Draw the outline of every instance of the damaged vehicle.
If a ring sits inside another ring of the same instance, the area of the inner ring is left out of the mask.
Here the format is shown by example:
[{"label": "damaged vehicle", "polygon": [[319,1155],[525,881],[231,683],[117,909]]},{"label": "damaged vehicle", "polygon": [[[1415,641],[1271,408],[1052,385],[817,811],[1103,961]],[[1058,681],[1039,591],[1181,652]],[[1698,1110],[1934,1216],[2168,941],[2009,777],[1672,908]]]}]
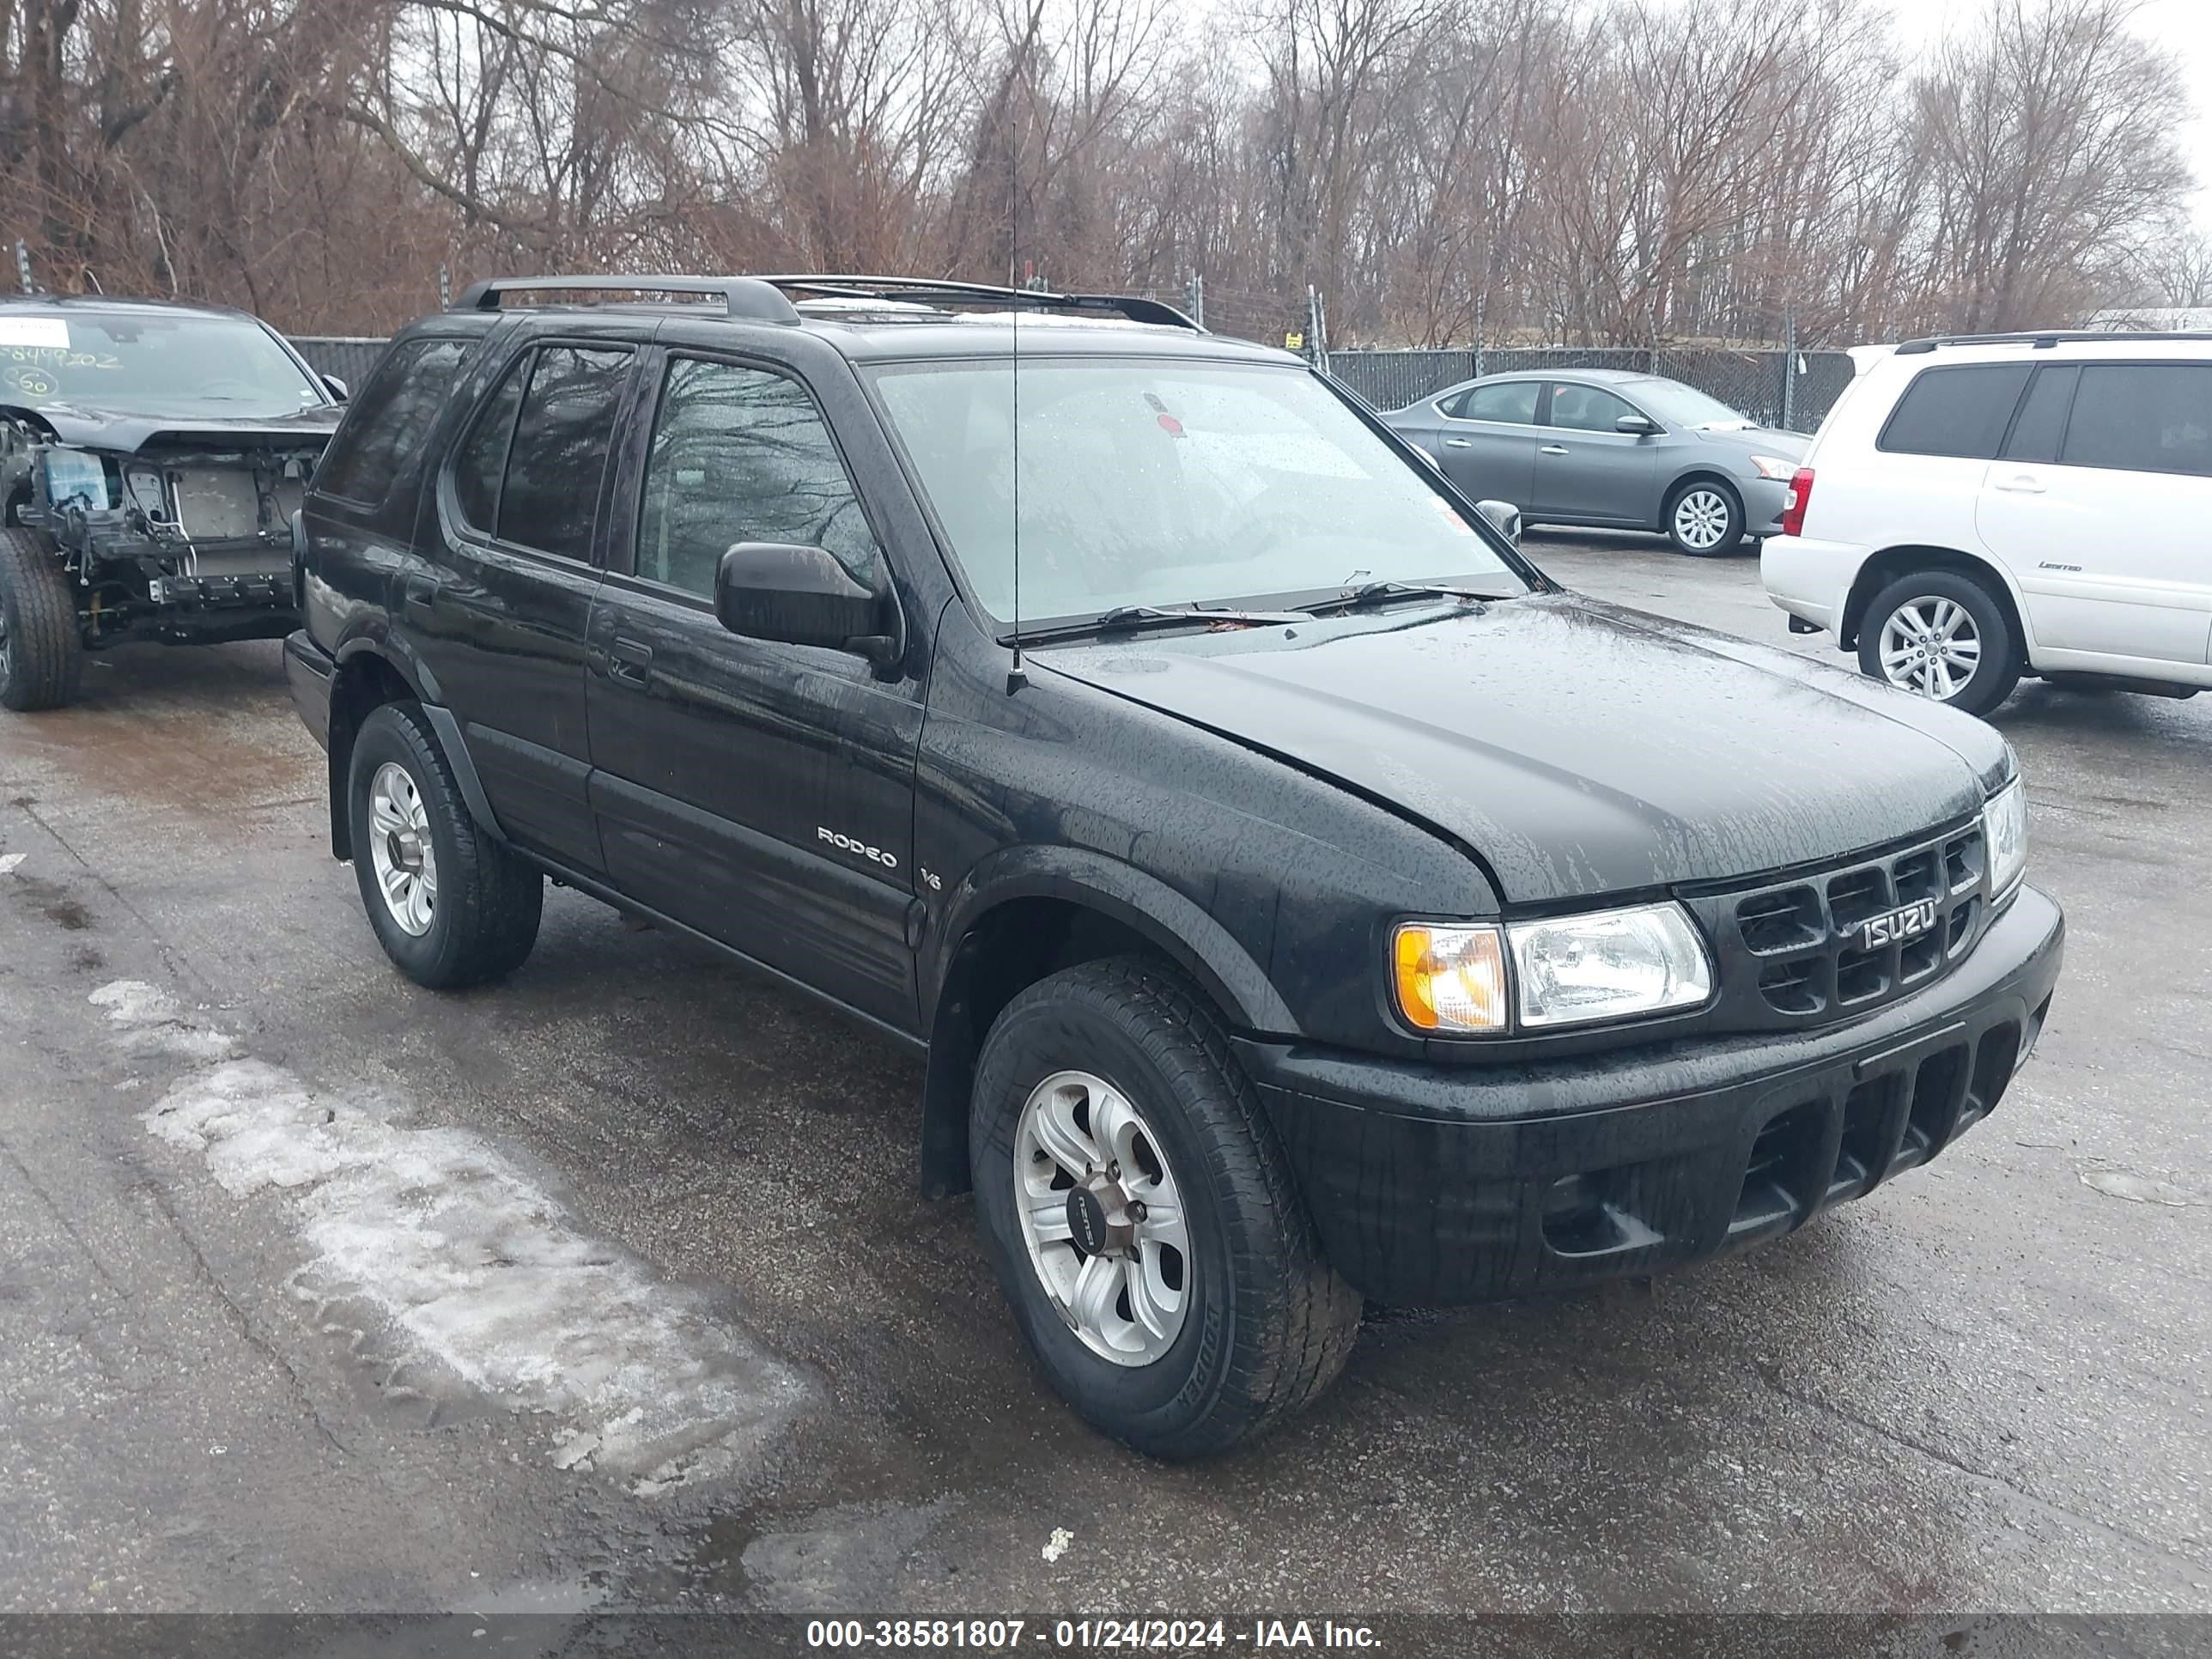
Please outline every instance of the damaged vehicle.
[{"label": "damaged vehicle", "polygon": [[17,712],[58,708],[76,695],[86,653],[132,640],[197,645],[282,637],[298,625],[290,527],[309,477],[341,415],[345,387],[319,375],[270,326],[241,312],[165,302],[34,295],[0,301],[0,704]]}]

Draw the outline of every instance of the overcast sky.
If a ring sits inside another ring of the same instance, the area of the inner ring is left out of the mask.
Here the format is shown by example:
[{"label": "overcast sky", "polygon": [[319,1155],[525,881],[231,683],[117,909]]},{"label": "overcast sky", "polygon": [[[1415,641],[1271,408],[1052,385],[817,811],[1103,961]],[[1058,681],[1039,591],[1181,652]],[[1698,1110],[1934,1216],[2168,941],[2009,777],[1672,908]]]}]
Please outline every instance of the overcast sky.
[{"label": "overcast sky", "polygon": [[[2134,26],[2137,33],[2179,53],[2186,84],[2199,116],[2182,135],[2183,147],[2201,186],[2196,198],[2197,222],[2212,235],[2212,0],[2144,0]],[[1987,0],[1889,0],[1898,21],[1899,43],[1909,50],[1940,39],[1951,27],[1971,27],[1986,12]]]}]

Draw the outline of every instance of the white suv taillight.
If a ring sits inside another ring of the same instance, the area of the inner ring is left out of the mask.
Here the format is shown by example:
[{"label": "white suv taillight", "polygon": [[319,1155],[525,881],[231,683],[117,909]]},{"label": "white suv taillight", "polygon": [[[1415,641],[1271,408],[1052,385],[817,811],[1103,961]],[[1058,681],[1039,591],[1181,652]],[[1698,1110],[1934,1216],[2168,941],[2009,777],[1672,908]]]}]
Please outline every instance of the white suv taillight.
[{"label": "white suv taillight", "polygon": [[1783,534],[1792,538],[1802,536],[1805,516],[1814,486],[1814,472],[1810,467],[1801,467],[1796,472],[1791,481],[1780,522]]}]

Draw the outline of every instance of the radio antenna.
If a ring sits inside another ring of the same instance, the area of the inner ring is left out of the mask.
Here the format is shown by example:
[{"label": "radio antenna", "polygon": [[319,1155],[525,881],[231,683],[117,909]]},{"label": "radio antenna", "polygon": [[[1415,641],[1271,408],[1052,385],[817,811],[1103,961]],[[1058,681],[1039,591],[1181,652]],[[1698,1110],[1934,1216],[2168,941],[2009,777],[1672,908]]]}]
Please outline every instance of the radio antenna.
[{"label": "radio antenna", "polygon": [[[1013,646],[1006,686],[1010,696],[1027,685],[1021,638],[1020,569],[1021,564],[1019,356],[1020,319],[1026,301],[1017,296],[1010,309],[1011,347],[1011,435],[1012,454]],[[1010,183],[1010,220],[1012,244],[1010,266],[1019,258],[1019,146],[1013,147]]]}]

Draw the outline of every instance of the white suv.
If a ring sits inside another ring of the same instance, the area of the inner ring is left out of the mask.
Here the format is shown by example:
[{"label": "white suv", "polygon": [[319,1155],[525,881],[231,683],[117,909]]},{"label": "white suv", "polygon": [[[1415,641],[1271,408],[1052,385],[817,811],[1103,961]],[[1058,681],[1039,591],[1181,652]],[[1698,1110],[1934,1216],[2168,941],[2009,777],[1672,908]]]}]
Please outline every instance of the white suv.
[{"label": "white suv", "polygon": [[2186,697],[2212,681],[2212,334],[2041,334],[1910,342],[1867,368],[1826,416],[1794,482],[1780,536],[1764,544],[1762,580],[1797,632],[1832,629],[1869,676],[1978,714],[1995,708],[2026,672],[2051,680]]}]

